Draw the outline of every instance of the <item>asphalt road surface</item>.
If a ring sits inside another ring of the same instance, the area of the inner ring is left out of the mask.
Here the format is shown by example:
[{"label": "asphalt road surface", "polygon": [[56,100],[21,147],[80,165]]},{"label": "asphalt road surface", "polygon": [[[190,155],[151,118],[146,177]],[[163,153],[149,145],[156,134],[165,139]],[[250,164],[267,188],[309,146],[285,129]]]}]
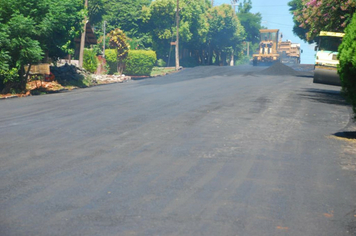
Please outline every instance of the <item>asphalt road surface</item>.
[{"label": "asphalt road surface", "polygon": [[263,75],[265,67],[239,66],[235,67],[203,67],[188,69],[167,76],[94,87],[65,93],[4,100],[0,100],[0,177],[0,236],[92,235],[214,235],[263,236],[267,235],[320,236],[356,235],[356,173],[340,163],[347,157],[356,157],[355,144],[333,136],[350,122],[350,108],[341,97],[339,87],[315,84],[309,76],[287,75]]}]

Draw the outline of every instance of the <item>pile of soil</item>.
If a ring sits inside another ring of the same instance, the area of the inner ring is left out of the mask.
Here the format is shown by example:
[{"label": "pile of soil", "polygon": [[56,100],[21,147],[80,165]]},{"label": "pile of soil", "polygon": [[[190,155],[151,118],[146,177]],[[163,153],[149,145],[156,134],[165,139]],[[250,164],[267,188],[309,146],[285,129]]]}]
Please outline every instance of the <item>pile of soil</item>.
[{"label": "pile of soil", "polygon": [[26,86],[28,91],[29,89],[30,91],[38,89],[38,90],[49,91],[56,91],[64,89],[62,85],[61,85],[56,81],[49,82],[37,80],[36,81],[32,81],[28,82]]},{"label": "pile of soil", "polygon": [[296,75],[299,73],[290,67],[279,62],[277,62],[270,66],[270,67],[259,72],[259,74],[268,75],[285,75],[283,76],[292,75]]},{"label": "pile of soil", "polygon": [[5,94],[0,94],[0,99],[3,99],[15,97],[26,97],[31,95],[48,94],[46,93],[57,92],[66,89],[56,81],[48,82],[39,80],[35,80],[33,81],[29,81],[26,85],[26,89],[27,89],[26,93],[19,93],[13,94],[9,93]]}]

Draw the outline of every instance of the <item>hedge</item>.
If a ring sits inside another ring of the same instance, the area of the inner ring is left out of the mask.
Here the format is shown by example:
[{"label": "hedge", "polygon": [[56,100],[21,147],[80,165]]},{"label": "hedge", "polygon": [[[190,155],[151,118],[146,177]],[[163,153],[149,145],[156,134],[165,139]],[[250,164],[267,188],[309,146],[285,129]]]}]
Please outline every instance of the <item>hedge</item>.
[{"label": "hedge", "polygon": [[105,57],[106,61],[109,66],[109,69],[108,74],[112,74],[117,73],[117,64],[118,66],[117,57],[117,50],[113,49],[106,49],[105,52]]},{"label": "hedge", "polygon": [[162,59],[158,59],[156,63],[157,66],[160,67],[165,67],[166,66],[166,62]]},{"label": "hedge", "polygon": [[125,65],[124,74],[131,75],[145,76],[149,76],[156,62],[156,55],[155,51],[137,50],[130,50],[128,54],[128,56],[125,60]]},{"label": "hedge", "polygon": [[83,60],[83,68],[91,73],[94,73],[96,70],[98,66],[98,60],[96,56],[96,52],[94,50],[90,49],[84,49]]},{"label": "hedge", "polygon": [[346,98],[352,105],[354,113],[354,117],[356,120],[356,14],[354,14],[351,23],[346,27],[345,31],[345,35],[342,43],[339,48],[339,61],[340,63],[338,69],[338,74],[339,72],[342,87],[342,91]]}]

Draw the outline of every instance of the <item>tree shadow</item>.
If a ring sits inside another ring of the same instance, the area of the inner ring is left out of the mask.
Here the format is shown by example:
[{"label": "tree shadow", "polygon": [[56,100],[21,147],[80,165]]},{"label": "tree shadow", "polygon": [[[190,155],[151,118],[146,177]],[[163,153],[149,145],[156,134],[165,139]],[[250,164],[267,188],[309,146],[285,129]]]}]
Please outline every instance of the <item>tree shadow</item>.
[{"label": "tree shadow", "polygon": [[351,139],[356,139],[356,131],[339,131],[341,132],[337,132],[333,135],[340,138]]},{"label": "tree shadow", "polygon": [[295,77],[309,78],[313,78],[314,77],[314,73],[312,72],[301,72],[300,74],[300,72],[294,76],[297,76]]},{"label": "tree shadow", "polygon": [[302,98],[307,99],[313,102],[317,102],[322,103],[335,105],[348,107],[348,110],[350,114],[350,119],[348,124],[343,128],[337,132],[333,134],[335,136],[340,138],[349,139],[356,139],[356,124],[352,114],[353,114],[350,104],[346,102],[345,98],[341,96],[341,92],[336,90],[320,89],[307,88],[301,93],[298,95]]},{"label": "tree shadow", "polygon": [[315,89],[309,88],[302,91],[304,92],[298,95],[302,98],[310,100],[310,101],[323,103],[336,105],[345,106],[350,106],[342,96],[340,91],[323,89]]}]

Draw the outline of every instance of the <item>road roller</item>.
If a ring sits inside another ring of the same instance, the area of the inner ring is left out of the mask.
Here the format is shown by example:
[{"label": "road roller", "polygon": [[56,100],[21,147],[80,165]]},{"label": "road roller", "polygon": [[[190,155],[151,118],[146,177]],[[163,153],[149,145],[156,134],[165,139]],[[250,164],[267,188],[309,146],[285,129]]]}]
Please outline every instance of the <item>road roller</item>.
[{"label": "road roller", "polygon": [[338,48],[341,43],[345,33],[333,32],[321,31],[319,35],[319,39],[318,44],[315,48],[316,54],[314,77],[313,82],[316,83],[327,84],[332,85],[341,86],[340,78],[337,72],[337,67],[339,63],[338,56]]}]

